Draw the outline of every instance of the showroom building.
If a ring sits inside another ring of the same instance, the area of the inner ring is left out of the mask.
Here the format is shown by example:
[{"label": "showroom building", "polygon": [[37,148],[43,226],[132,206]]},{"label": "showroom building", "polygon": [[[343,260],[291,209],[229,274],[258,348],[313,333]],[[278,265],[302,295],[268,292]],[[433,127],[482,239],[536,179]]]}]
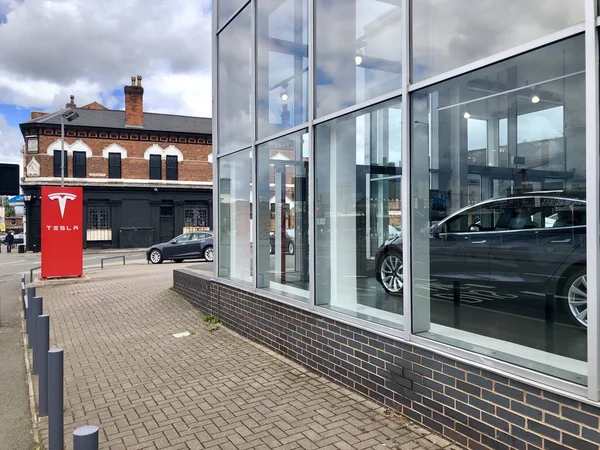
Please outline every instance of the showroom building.
[{"label": "showroom building", "polygon": [[597,0],[562,0],[485,2],[473,0],[220,0],[213,6],[214,131],[215,229],[218,246],[212,280],[189,268],[175,271],[175,288],[207,314],[217,314],[225,325],[405,415],[468,448],[598,448],[600,408],[599,310],[598,306],[600,241],[599,64]]}]

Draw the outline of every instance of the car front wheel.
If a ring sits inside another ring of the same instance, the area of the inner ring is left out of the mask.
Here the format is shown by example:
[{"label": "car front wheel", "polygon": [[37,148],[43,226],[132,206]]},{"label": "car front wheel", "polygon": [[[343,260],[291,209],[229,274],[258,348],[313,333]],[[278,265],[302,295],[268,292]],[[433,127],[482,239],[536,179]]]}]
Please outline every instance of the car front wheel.
[{"label": "car front wheel", "polygon": [[288,253],[291,255],[293,255],[295,250],[295,247],[293,242],[289,242],[288,247]]},{"label": "car front wheel", "polygon": [[581,268],[571,275],[565,284],[563,292],[563,296],[565,299],[567,311],[570,317],[577,325],[587,328],[588,318],[587,282],[587,277],[586,268]]},{"label": "car front wheel", "polygon": [[155,249],[150,252],[149,258],[150,260],[153,264],[159,264],[163,262],[163,258],[162,254],[159,249]]},{"label": "car front wheel", "polygon": [[401,255],[394,253],[388,253],[383,260],[381,264],[379,273],[382,286],[383,286],[386,291],[391,294],[400,294],[403,288],[403,267]]},{"label": "car front wheel", "polygon": [[213,247],[209,246],[210,247],[206,247],[203,253],[204,259],[207,261],[212,262],[214,259]]}]

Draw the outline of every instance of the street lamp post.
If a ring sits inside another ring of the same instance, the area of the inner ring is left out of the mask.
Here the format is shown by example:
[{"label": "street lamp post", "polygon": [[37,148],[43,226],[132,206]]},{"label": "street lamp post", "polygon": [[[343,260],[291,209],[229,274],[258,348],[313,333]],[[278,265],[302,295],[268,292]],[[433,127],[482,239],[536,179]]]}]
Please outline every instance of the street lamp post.
[{"label": "street lamp post", "polygon": [[70,122],[78,118],[80,116],[75,111],[71,111],[66,113],[61,114],[61,187],[65,186],[64,185],[65,167],[65,153],[64,149],[65,143],[64,122],[65,118],[68,122]]}]

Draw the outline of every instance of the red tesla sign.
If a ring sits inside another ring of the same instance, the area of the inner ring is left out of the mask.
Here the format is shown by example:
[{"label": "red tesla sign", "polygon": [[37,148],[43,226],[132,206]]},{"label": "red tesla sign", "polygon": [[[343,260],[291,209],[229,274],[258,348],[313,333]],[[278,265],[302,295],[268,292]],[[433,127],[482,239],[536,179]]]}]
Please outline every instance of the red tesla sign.
[{"label": "red tesla sign", "polygon": [[41,190],[42,202],[41,200],[42,215],[41,238],[42,249],[41,262],[41,278],[57,277],[83,276],[83,250],[82,246],[83,220],[83,188],[49,187],[43,186]]}]

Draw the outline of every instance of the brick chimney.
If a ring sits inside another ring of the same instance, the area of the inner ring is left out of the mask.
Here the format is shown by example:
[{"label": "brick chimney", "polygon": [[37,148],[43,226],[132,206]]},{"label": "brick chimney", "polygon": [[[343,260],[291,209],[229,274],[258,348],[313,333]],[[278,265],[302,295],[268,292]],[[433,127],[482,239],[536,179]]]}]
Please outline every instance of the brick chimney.
[{"label": "brick chimney", "polygon": [[138,75],[136,79],[135,75],[131,77],[131,86],[125,86],[124,90],[125,96],[125,125],[131,127],[143,127],[143,97],[142,76]]},{"label": "brick chimney", "polygon": [[65,105],[67,109],[68,108],[76,108],[76,104],[74,102],[74,95],[70,95],[70,102]]}]

